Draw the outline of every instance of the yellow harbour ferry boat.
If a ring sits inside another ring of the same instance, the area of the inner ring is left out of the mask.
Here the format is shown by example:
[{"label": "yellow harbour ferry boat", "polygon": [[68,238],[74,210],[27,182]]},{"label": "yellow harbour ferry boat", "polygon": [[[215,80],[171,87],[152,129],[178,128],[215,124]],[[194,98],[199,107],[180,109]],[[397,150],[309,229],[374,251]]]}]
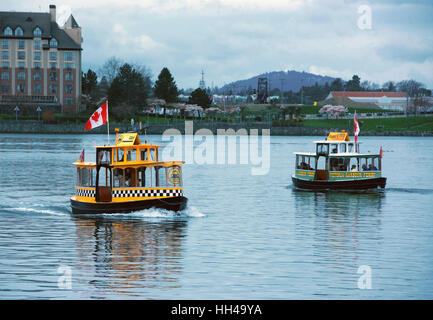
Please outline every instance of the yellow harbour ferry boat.
[{"label": "yellow harbour ferry boat", "polygon": [[382,151],[378,154],[360,154],[359,143],[351,142],[347,132],[344,131],[340,132],[331,132],[325,141],[315,141],[316,147],[316,153],[295,152],[296,157],[295,172],[292,176],[292,180],[295,187],[301,189],[338,189],[355,190],[366,189],[385,188],[386,182],[386,178],[382,176]]},{"label": "yellow harbour ferry boat", "polygon": [[138,210],[147,209],[153,207],[176,211],[183,210],[187,203],[187,198],[183,196],[182,177],[182,169],[183,161],[159,161],[159,145],[141,144],[138,133],[127,133],[119,134],[116,128],[116,144],[107,146],[96,146],[96,162],[85,162],[82,158],[73,164],[77,168],[76,194],[70,198],[73,214],[127,213]]}]

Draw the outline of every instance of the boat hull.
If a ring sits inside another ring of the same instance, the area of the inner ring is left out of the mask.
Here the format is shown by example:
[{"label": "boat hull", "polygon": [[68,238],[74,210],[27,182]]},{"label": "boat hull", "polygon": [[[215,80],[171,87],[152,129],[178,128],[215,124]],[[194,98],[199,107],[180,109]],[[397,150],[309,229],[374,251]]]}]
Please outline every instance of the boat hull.
[{"label": "boat hull", "polygon": [[363,190],[370,189],[385,188],[386,184],[386,178],[382,177],[378,178],[349,180],[337,181],[311,180],[305,180],[297,178],[292,175],[292,179],[293,185],[297,188],[301,189],[316,190],[324,190],[328,189],[339,190]]},{"label": "boat hull", "polygon": [[128,213],[155,207],[173,211],[180,211],[186,208],[188,198],[181,196],[177,197],[160,198],[145,200],[121,202],[107,202],[91,203],[78,201],[71,198],[72,214],[99,214],[122,213]]}]

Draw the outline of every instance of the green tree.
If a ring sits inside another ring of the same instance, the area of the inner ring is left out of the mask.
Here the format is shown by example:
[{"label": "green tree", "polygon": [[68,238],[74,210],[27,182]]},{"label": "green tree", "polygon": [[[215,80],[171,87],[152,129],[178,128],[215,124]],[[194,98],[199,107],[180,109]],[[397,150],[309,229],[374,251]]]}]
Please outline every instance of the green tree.
[{"label": "green tree", "polygon": [[178,90],[176,84],[168,68],[164,67],[161,71],[155,84],[154,91],[155,96],[161,99],[163,99],[167,102],[177,102]]},{"label": "green tree", "polygon": [[347,91],[362,91],[362,88],[360,84],[360,80],[361,80],[359,76],[355,75],[353,75],[352,79],[348,81],[345,85],[346,92]]},{"label": "green tree", "polygon": [[108,99],[111,104],[115,105],[126,104],[136,109],[140,107],[145,105],[146,98],[148,97],[149,93],[146,89],[146,83],[144,78],[142,74],[136,70],[129,64],[126,63],[122,66],[121,66],[117,75],[113,80],[108,90]]},{"label": "green tree", "polygon": [[93,71],[90,69],[88,69],[87,73],[83,73],[82,76],[82,92],[83,94],[87,94],[92,96],[96,94],[96,92],[98,85],[97,78],[97,74]]},{"label": "green tree", "polygon": [[205,90],[198,88],[191,93],[188,103],[192,104],[196,104],[204,108],[208,108],[211,104],[212,101],[211,100],[209,96],[206,92]]}]

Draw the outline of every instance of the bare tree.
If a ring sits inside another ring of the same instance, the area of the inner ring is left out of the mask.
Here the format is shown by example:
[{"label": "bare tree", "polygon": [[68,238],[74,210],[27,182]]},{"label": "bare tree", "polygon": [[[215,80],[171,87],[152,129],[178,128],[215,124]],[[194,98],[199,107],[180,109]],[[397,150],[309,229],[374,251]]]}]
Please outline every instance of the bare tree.
[{"label": "bare tree", "polygon": [[98,74],[101,78],[105,77],[110,86],[112,82],[117,75],[121,66],[125,63],[120,59],[114,56],[110,58],[109,58],[99,70],[98,68]]},{"label": "bare tree", "polygon": [[421,83],[414,80],[404,80],[396,84],[399,91],[402,91],[407,93],[409,97],[413,97],[417,96],[420,90],[420,89],[424,87],[424,84]]}]

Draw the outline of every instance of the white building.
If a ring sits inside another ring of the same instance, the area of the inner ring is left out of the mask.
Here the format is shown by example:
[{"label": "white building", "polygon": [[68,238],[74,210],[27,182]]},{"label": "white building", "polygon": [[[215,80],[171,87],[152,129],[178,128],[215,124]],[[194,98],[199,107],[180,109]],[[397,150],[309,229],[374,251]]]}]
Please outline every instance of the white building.
[{"label": "white building", "polygon": [[375,104],[381,108],[387,110],[392,110],[405,111],[408,105],[408,95],[404,92],[380,92],[358,91],[331,91],[326,99],[342,97],[345,97],[356,102],[367,103],[371,103]]}]

